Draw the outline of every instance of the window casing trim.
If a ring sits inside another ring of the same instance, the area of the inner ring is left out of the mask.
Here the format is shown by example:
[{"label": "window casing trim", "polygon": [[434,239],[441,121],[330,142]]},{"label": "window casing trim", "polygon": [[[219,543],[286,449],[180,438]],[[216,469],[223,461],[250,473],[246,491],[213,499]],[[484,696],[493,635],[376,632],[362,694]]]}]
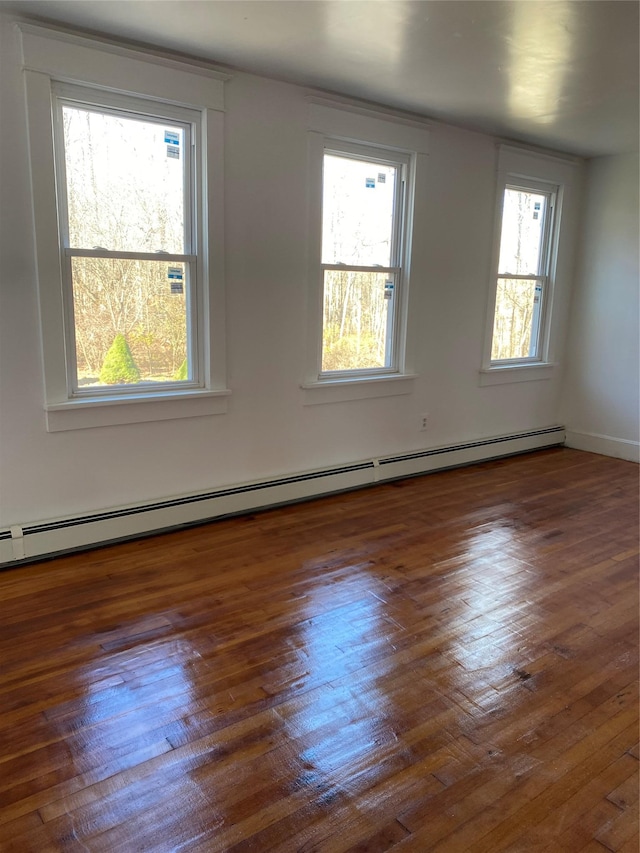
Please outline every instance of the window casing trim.
[{"label": "window casing trim", "polygon": [[[76,429],[74,415],[80,411],[75,398],[70,398],[67,376],[66,322],[63,294],[63,259],[59,239],[52,114],[52,89],[58,85],[63,93],[68,83],[101,93],[107,92],[110,99],[141,103],[143,112],[152,113],[158,103],[163,115],[167,109],[177,112],[183,107],[200,115],[202,145],[197,186],[202,195],[201,233],[209,236],[206,244],[202,244],[199,269],[203,284],[199,297],[202,367],[197,386],[177,389],[190,391],[179,408],[172,404],[170,417],[186,417],[226,412],[226,384],[224,318],[224,223],[221,202],[224,196],[223,173],[223,78],[190,71],[185,63],[155,64],[155,57],[144,56],[138,60],[134,51],[125,51],[125,59],[117,51],[87,39],[66,38],[38,27],[21,27],[32,187],[43,370],[45,390],[44,410],[68,407],[69,413],[60,429]],[[108,394],[98,401],[93,394],[87,397],[99,409],[102,405],[105,425],[158,419],[159,408],[155,399],[166,400],[167,390],[153,389],[140,399],[140,388],[123,398],[131,401],[132,415],[127,417],[122,398],[114,408]],[[203,402],[196,407],[189,398],[202,394]],[[130,91],[132,78],[140,91],[133,95]],[[97,414],[91,426],[101,425]],[[113,396],[122,397],[120,387]],[[78,417],[78,429],[84,425]]]},{"label": "window casing trim", "polygon": [[[421,249],[411,242],[415,218],[424,216],[424,206],[416,201],[428,194],[429,124],[339,100],[310,96],[308,100],[308,271],[307,349],[301,388],[305,404],[344,402],[370,396],[381,397],[411,392],[414,384],[412,341],[419,332],[418,322],[409,312],[409,287],[413,254]],[[407,260],[405,264],[402,303],[398,308],[402,316],[398,337],[399,373],[370,376],[319,379],[322,321],[322,283],[320,270],[322,227],[322,168],[325,140],[333,140],[342,145],[354,144],[365,147],[383,157],[410,156],[406,201]]]},{"label": "window casing trim", "polygon": [[[505,146],[499,146],[499,166],[497,175],[491,273],[480,381],[480,385],[501,384],[507,381],[508,374],[512,373],[512,382],[532,378],[550,378],[555,362],[551,350],[553,316],[556,297],[556,278],[562,219],[562,212],[568,168],[572,170],[577,163]],[[546,243],[543,250],[545,270],[543,275],[533,276],[513,275],[515,279],[541,279],[544,283],[544,293],[540,312],[537,351],[533,356],[516,359],[495,360],[491,358],[498,280],[502,278],[499,269],[504,195],[507,188],[543,194],[549,198],[553,205],[552,217],[545,238]],[[489,381],[488,375],[498,371],[501,377],[498,382]],[[521,369],[538,366],[545,368],[531,373]]]},{"label": "window casing trim", "polygon": [[224,111],[224,82],[231,79],[231,75],[210,66],[167,57],[142,48],[129,48],[117,43],[49,28],[41,25],[22,22],[14,24],[21,38],[23,69],[45,73],[53,80],[107,88],[111,91],[186,106]]},{"label": "window casing trim", "polygon": [[[347,106],[342,104],[334,109],[324,101],[321,105],[311,102],[310,107],[310,129],[308,133],[309,193],[308,279],[310,284],[307,335],[308,345],[304,376],[300,384],[310,395],[328,384],[341,387],[347,395],[349,386],[364,383],[371,388],[371,380],[398,377],[414,378],[407,336],[409,285],[413,248],[411,238],[413,229],[416,188],[419,181],[424,192],[428,143],[428,134],[425,126],[395,124],[393,117],[355,114],[350,113]],[[323,159],[325,150],[334,152],[365,151],[366,157],[389,163],[402,163],[405,172],[403,208],[404,216],[403,226],[405,235],[402,262],[402,286],[399,290],[394,320],[396,324],[396,360],[391,368],[377,368],[372,371],[321,372],[323,299],[323,272],[321,268]],[[388,383],[379,387],[394,387]]]}]

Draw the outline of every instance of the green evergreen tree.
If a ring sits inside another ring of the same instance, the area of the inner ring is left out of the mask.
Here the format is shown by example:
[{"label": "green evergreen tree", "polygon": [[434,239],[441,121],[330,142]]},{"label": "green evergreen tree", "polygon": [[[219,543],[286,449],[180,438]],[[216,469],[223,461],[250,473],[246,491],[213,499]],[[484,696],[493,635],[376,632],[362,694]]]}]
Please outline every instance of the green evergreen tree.
[{"label": "green evergreen tree", "polygon": [[175,373],[173,378],[177,381],[186,380],[188,379],[188,365],[186,357],[179,368]]},{"label": "green evergreen tree", "polygon": [[118,333],[115,338],[105,357],[99,376],[100,382],[107,385],[134,383],[140,381],[140,372],[134,360],[124,335]]}]

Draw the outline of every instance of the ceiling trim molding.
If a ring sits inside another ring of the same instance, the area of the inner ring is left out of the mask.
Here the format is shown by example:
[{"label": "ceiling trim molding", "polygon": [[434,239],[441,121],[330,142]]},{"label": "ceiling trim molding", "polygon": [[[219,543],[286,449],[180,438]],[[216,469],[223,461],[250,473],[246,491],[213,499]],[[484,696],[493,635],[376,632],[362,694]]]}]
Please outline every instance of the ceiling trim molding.
[{"label": "ceiling trim molding", "polygon": [[518,155],[533,156],[570,166],[577,167],[581,166],[584,162],[584,158],[573,155],[558,153],[554,153],[536,146],[531,146],[524,144],[520,145],[498,141],[496,145],[500,153],[504,152]]},{"label": "ceiling trim molding", "polygon": [[327,97],[309,94],[306,99],[308,104],[347,112],[381,120],[392,121],[396,124],[400,124],[422,130],[430,130],[441,123],[417,116],[410,116],[399,110],[395,110],[391,108],[367,106],[355,99]]},{"label": "ceiling trim molding", "polygon": [[223,72],[205,63],[192,59],[182,59],[172,58],[159,51],[154,51],[146,47],[128,47],[101,36],[88,36],[51,26],[42,26],[15,19],[15,25],[21,34],[44,38],[94,50],[98,49],[106,53],[110,53],[120,57],[140,61],[144,61],[171,69],[195,74],[222,82],[230,80],[232,75]]}]

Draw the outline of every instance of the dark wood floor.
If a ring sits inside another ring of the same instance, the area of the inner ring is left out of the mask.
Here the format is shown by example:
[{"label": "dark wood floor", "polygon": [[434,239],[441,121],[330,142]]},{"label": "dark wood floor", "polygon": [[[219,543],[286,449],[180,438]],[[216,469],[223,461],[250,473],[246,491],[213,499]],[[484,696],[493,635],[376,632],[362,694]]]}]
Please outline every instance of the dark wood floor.
[{"label": "dark wood floor", "polygon": [[0,573],[0,851],[55,851],[153,851],[418,851],[638,851],[638,467],[630,463],[562,448],[416,478]]}]

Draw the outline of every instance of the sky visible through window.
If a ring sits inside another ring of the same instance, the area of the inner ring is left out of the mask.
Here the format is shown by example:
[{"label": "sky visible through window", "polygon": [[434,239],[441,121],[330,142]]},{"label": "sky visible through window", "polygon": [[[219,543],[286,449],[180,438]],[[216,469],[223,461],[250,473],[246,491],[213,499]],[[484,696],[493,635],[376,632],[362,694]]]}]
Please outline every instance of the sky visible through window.
[{"label": "sky visible through window", "polygon": [[185,253],[184,216],[184,128],[167,124],[82,109],[65,105],[63,109],[65,141],[65,159],[69,197],[70,246],[78,248],[93,248],[97,246],[117,251]]},{"label": "sky visible through window", "polygon": [[540,271],[543,231],[546,212],[547,197],[545,195],[508,188],[506,188],[504,198],[499,268],[499,272],[522,275],[538,275]]},{"label": "sky visible through window", "polygon": [[326,154],[324,159],[323,228],[322,261],[328,264],[342,263],[350,265],[391,266],[391,240],[392,236],[397,167],[378,164],[357,159]]}]

